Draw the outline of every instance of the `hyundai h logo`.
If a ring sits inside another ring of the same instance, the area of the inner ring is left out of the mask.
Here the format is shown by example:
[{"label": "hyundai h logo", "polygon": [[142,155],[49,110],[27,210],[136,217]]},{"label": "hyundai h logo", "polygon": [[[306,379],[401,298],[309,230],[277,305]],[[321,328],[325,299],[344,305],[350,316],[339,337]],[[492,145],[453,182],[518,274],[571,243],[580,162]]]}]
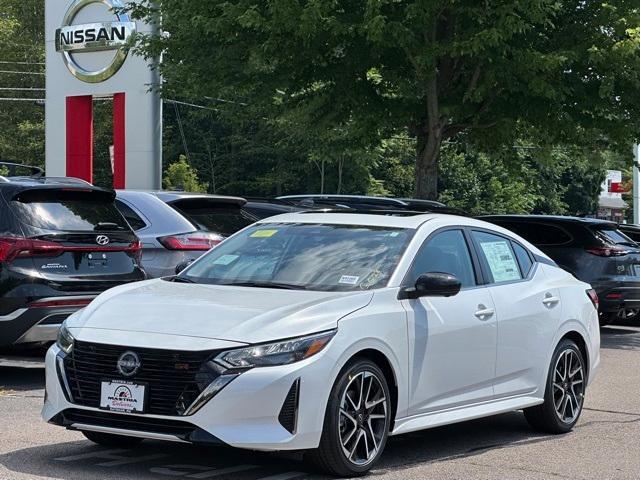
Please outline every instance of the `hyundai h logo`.
[{"label": "hyundai h logo", "polygon": [[109,244],[110,240],[108,236],[104,235],[98,235],[95,240],[98,245],[104,246],[108,244]]},{"label": "hyundai h logo", "polygon": [[117,363],[117,369],[120,374],[126,377],[130,377],[135,375],[138,371],[141,365],[141,362],[138,355],[134,352],[130,351],[126,351],[119,356]]},{"label": "hyundai h logo", "polygon": [[[126,59],[132,38],[136,32],[136,24],[130,20],[124,9],[123,3],[119,0],[74,0],[65,14],[61,27],[56,30],[55,37],[55,45],[56,51],[62,54],[64,62],[71,73],[80,80],[91,83],[101,82],[113,76],[120,68]],[[80,11],[86,7],[96,3],[104,4],[114,16],[114,21],[79,24],[73,24],[74,19]],[[78,53],[104,51],[113,49],[116,53],[108,64],[102,68],[91,70],[83,68],[74,56]]]}]

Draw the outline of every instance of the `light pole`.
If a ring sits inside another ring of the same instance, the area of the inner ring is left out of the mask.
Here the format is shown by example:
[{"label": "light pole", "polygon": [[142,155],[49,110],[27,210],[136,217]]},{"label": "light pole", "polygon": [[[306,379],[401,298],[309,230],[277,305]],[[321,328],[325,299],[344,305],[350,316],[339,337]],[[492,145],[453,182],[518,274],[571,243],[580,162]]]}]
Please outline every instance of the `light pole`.
[{"label": "light pole", "polygon": [[640,172],[639,168],[640,164],[640,148],[639,144],[635,144],[633,148],[634,158],[632,174],[633,178],[633,224],[640,224]]}]

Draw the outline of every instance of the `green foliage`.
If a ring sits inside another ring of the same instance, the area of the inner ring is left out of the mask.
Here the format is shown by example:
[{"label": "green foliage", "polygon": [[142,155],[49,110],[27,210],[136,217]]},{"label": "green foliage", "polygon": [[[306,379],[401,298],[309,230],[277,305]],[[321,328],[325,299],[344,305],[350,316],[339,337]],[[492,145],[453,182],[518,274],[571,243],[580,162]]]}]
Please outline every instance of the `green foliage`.
[{"label": "green foliage", "polygon": [[5,176],[9,175],[9,171],[7,167],[5,166],[0,165],[0,176]]},{"label": "green foliage", "polygon": [[[0,0],[0,58],[4,63],[0,69],[13,72],[29,72],[42,73],[45,67],[37,62],[44,62],[44,5],[42,0]],[[44,106],[28,101],[12,101],[0,100],[0,160],[11,161],[44,167]],[[44,75],[22,73],[0,73],[0,88],[44,88]],[[5,90],[0,95],[4,98],[44,98],[44,91]],[[28,64],[10,62],[29,62]]]},{"label": "green foliage", "polygon": [[176,190],[190,192],[198,192],[202,193],[207,192],[208,184],[199,182],[197,173],[189,164],[185,156],[181,155],[177,161],[169,165],[164,176],[164,188],[168,190]]},{"label": "green foliage", "polygon": [[141,37],[141,52],[152,57],[163,53],[164,94],[170,98],[181,97],[210,102],[224,118],[263,118],[296,126],[310,137],[347,124],[356,143],[376,148],[382,139],[407,132],[417,138],[418,194],[435,196],[435,176],[441,142],[464,137],[484,151],[513,145],[524,127],[537,130],[537,144],[627,148],[640,129],[640,10],[636,1],[616,0],[606,3],[578,0],[497,0],[485,3],[474,0],[409,0],[354,2],[347,0],[259,1],[255,0],[148,1],[133,10],[136,16],[156,19],[169,35]]}]

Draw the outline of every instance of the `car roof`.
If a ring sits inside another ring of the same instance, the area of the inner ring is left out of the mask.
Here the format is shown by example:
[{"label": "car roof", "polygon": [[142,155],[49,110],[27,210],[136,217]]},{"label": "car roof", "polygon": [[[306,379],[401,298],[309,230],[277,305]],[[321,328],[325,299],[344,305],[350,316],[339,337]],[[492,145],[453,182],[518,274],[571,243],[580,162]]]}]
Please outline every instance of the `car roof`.
[{"label": "car roof", "polygon": [[453,225],[499,228],[484,221],[457,215],[415,212],[410,215],[406,215],[401,212],[370,211],[366,213],[343,213],[339,211],[331,212],[325,212],[305,211],[274,216],[259,220],[257,224],[280,223],[302,223],[348,225],[374,226],[396,228],[407,228],[416,229],[426,222],[435,219],[450,219]]},{"label": "car roof", "polygon": [[510,215],[488,215],[477,217],[481,219],[496,220],[526,222],[530,222],[534,223],[539,221],[565,223],[575,223],[589,225],[608,225],[617,226],[617,223],[607,220],[593,218],[569,216],[551,215],[521,215],[514,214]]},{"label": "car roof", "polygon": [[301,194],[297,195],[280,196],[275,199],[280,200],[303,200],[307,199],[314,200],[324,200],[333,202],[337,202],[341,201],[346,202],[361,202],[384,205],[394,205],[400,207],[406,207],[407,203],[395,198],[357,195],[325,194]]},{"label": "car roof", "polygon": [[117,190],[117,194],[120,196],[134,195],[138,194],[155,196],[166,203],[173,203],[181,200],[202,199],[219,201],[220,203],[231,204],[241,206],[247,202],[243,197],[217,195],[213,194],[175,191],[153,190],[144,190],[128,189],[126,190]]},{"label": "car roof", "polygon": [[40,178],[22,177],[2,177],[3,181],[0,181],[0,189],[11,195],[27,190],[55,190],[72,188],[90,191],[97,191],[114,194],[113,190],[95,186],[85,181],[70,177],[44,177]]}]

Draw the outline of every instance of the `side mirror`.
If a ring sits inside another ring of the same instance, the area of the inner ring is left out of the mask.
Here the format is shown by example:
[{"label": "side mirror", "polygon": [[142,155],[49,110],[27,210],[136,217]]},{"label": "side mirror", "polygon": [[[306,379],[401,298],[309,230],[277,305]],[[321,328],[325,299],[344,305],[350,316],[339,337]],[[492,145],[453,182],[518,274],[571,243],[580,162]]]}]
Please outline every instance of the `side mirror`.
[{"label": "side mirror", "polygon": [[180,273],[185,269],[192,263],[196,260],[195,259],[191,259],[179,263],[175,268],[175,273],[176,275]]},{"label": "side mirror", "polygon": [[427,296],[449,297],[458,294],[461,288],[461,283],[455,275],[439,272],[431,272],[420,275],[417,279],[414,287],[406,287],[401,290],[398,297],[400,299],[414,299]]}]

